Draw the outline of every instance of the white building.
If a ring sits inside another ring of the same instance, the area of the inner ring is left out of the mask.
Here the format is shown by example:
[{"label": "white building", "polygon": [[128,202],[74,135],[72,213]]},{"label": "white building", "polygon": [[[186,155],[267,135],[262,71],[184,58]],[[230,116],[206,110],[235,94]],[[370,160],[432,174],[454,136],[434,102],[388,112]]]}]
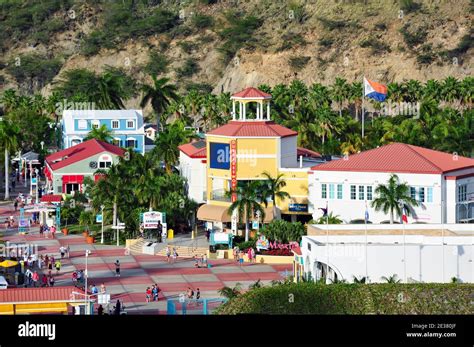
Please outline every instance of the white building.
[{"label": "white building", "polygon": [[188,197],[200,204],[207,202],[206,195],[207,197],[206,186],[207,181],[206,178],[206,140],[200,140],[179,146],[180,153],[178,169],[179,169],[181,176],[185,178],[187,182]]},{"label": "white building", "polygon": [[144,154],[145,150],[145,135],[142,110],[64,110],[62,118],[62,132],[63,150],[83,142],[84,139],[93,128],[98,128],[104,125],[112,132],[112,138],[110,142],[115,145],[121,147],[132,148],[139,153]]},{"label": "white building", "polygon": [[401,143],[395,143],[352,155],[344,159],[336,160],[312,167],[308,176],[310,208],[314,219],[321,217],[323,208],[328,204],[328,210],[339,217],[346,223],[364,220],[367,204],[370,223],[386,223],[390,217],[382,211],[377,212],[371,207],[371,203],[375,196],[375,188],[381,184],[386,184],[391,174],[397,174],[401,182],[407,183],[410,187],[411,196],[420,202],[421,206],[415,207],[412,216],[408,218],[409,223],[449,223],[474,222],[474,159],[459,156]]},{"label": "white building", "polygon": [[451,282],[452,277],[461,282],[474,283],[474,232],[471,224],[458,224],[446,225],[434,224],[386,225],[369,225],[365,236],[365,225],[313,225],[308,228],[308,236],[303,237],[301,248],[302,257],[304,261],[304,276],[314,281],[326,277],[327,264],[329,264],[329,279],[333,281],[337,279],[353,282],[354,276],[359,279],[366,276],[371,283],[384,281],[383,277],[389,277],[395,275],[403,282]]}]

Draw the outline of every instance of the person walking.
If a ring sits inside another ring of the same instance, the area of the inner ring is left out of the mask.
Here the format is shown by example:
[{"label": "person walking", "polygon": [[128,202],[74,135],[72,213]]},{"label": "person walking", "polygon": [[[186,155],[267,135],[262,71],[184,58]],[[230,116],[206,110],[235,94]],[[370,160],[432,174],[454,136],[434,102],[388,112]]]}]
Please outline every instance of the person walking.
[{"label": "person walking", "polygon": [[54,286],[55,281],[53,276],[50,276],[49,279],[49,286],[52,287]]},{"label": "person walking", "polygon": [[37,283],[39,287],[39,275],[37,271],[34,271],[32,277],[33,283],[33,287],[37,287]]},{"label": "person walking", "polygon": [[98,290],[96,286],[95,285],[94,283],[91,288],[91,293],[93,296],[97,296],[98,292]]},{"label": "person walking", "polygon": [[61,257],[61,259],[63,259],[65,255],[66,250],[64,246],[61,246],[59,249]]},{"label": "person walking", "polygon": [[199,300],[200,298],[200,290],[201,289],[197,288],[196,293],[196,299]]},{"label": "person walking", "polygon": [[72,274],[72,281],[74,286],[76,287],[78,278],[78,275],[76,271],[75,270]]},{"label": "person walking", "polygon": [[252,255],[252,249],[250,246],[247,251],[247,256],[250,263],[252,263],[252,258],[253,260]]},{"label": "person walking", "polygon": [[176,250],[176,248],[173,248],[172,262],[174,263],[176,260],[178,256],[178,254]]},{"label": "person walking", "polygon": [[117,259],[115,263],[115,267],[116,275],[114,276],[119,277],[120,277],[120,263],[118,259]]},{"label": "person walking", "polygon": [[153,298],[153,301],[157,301],[158,291],[157,286],[154,284],[152,287],[151,293]]},{"label": "person walking", "polygon": [[239,266],[241,267],[244,261],[244,255],[243,251],[240,251],[238,257],[239,262]]},{"label": "person walking", "polygon": [[18,205],[18,201],[16,200],[14,201],[14,205],[15,213],[17,211]]},{"label": "person walking", "polygon": [[45,287],[49,286],[48,285],[48,279],[46,275],[44,273],[42,276],[42,285],[40,286]]},{"label": "person walking", "polygon": [[252,246],[251,251],[251,252],[253,263],[256,263],[256,255],[255,250]]},{"label": "person walking", "polygon": [[170,261],[171,251],[169,246],[167,246],[166,249],[167,262],[170,263]]},{"label": "person walking", "polygon": [[202,261],[203,268],[204,267],[208,268],[206,267],[208,267],[208,263],[206,254],[203,254],[201,259]]},{"label": "person walking", "polygon": [[61,263],[60,259],[57,259],[55,263],[55,267],[57,272],[57,276],[58,275],[61,268]]},{"label": "person walking", "polygon": [[101,294],[105,294],[106,292],[106,287],[104,283],[102,283],[100,287],[100,292]]},{"label": "person walking", "polygon": [[97,314],[99,315],[103,315],[103,313],[104,309],[102,305],[99,305],[98,309],[97,310]]},{"label": "person walking", "polygon": [[66,249],[67,256],[68,260],[70,257],[70,247],[68,243]]},{"label": "person walking", "polygon": [[152,292],[150,288],[151,287],[147,287],[146,292],[146,302],[149,303],[150,301],[151,296]]}]

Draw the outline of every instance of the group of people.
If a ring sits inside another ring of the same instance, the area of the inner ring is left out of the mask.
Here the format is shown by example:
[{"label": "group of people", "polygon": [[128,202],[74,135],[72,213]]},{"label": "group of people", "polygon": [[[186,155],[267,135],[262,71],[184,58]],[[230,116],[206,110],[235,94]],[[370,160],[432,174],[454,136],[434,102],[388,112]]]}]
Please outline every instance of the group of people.
[{"label": "group of people", "polygon": [[146,301],[147,303],[151,301],[151,300],[155,301],[159,301],[159,294],[161,291],[161,290],[156,283],[154,284],[153,284],[151,288],[149,287],[147,287],[146,292]]},{"label": "group of people", "polygon": [[55,238],[55,234],[57,230],[55,225],[53,225],[50,227],[41,223],[40,222],[39,230],[40,236],[45,236],[45,238],[49,238],[49,234],[51,234],[52,238]]},{"label": "group of people", "polygon": [[167,262],[170,263],[170,262],[173,263],[175,262],[178,256],[178,254],[175,247],[171,250],[172,249],[168,246],[167,245],[166,250]]},{"label": "group of people", "polygon": [[208,267],[208,263],[206,254],[203,254],[199,257],[195,255],[193,256],[194,262],[194,264],[195,268]]},{"label": "group of people", "polygon": [[196,289],[196,293],[191,287],[188,287],[186,294],[186,295],[189,300],[196,299],[200,299],[200,294],[201,296],[200,289],[198,288]]},{"label": "group of people", "polygon": [[239,263],[240,267],[244,262],[244,257],[246,253],[249,262],[252,263],[256,263],[256,254],[255,250],[251,247],[249,247],[246,251],[240,250],[238,246],[233,247],[233,257],[235,261]]}]

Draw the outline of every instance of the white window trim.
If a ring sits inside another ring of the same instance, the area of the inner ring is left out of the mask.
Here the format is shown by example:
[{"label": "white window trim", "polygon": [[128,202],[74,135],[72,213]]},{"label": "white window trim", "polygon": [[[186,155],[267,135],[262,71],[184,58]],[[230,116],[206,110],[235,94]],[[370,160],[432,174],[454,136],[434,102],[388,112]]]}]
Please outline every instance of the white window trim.
[{"label": "white window trim", "polygon": [[[116,119],[112,119],[114,120],[111,120],[111,129],[116,130],[120,128],[120,120]],[[113,124],[114,126],[114,122],[118,122],[118,127],[114,127]]]},{"label": "white window trim", "polygon": [[134,145],[133,148],[135,148],[138,143],[138,140],[132,137],[127,137],[129,138],[126,138],[125,144],[128,148],[129,147],[127,143],[128,141],[132,140],[134,141]]},{"label": "white window trim", "polygon": [[[87,119],[78,119],[77,128],[79,130],[87,130],[88,128],[88,123]],[[85,124],[85,127],[81,127],[81,124]]]},{"label": "white window trim", "polygon": [[102,169],[104,169],[105,167],[105,169],[109,168],[109,167],[114,163],[111,161],[99,161],[98,164],[98,168],[101,169],[101,168],[100,165],[101,163],[110,163],[110,166],[108,167],[107,166],[106,164],[105,165]]}]

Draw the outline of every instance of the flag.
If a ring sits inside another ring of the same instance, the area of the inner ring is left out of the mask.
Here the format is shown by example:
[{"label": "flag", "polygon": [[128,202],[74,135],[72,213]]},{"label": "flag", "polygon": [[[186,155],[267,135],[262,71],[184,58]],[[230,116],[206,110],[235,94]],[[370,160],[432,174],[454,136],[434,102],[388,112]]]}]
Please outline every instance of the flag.
[{"label": "flag", "polygon": [[364,76],[364,96],[375,100],[381,102],[385,100],[387,96],[387,86],[373,81],[367,80]]},{"label": "flag", "polygon": [[369,214],[367,204],[366,202],[365,218],[365,223],[367,223],[369,219]]},{"label": "flag", "polygon": [[404,223],[408,224],[408,221],[407,216],[405,212],[405,207],[402,207],[402,223]]},{"label": "flag", "polygon": [[328,203],[326,203],[326,207],[324,208],[318,208],[323,211],[323,217],[327,217],[328,215]]}]

